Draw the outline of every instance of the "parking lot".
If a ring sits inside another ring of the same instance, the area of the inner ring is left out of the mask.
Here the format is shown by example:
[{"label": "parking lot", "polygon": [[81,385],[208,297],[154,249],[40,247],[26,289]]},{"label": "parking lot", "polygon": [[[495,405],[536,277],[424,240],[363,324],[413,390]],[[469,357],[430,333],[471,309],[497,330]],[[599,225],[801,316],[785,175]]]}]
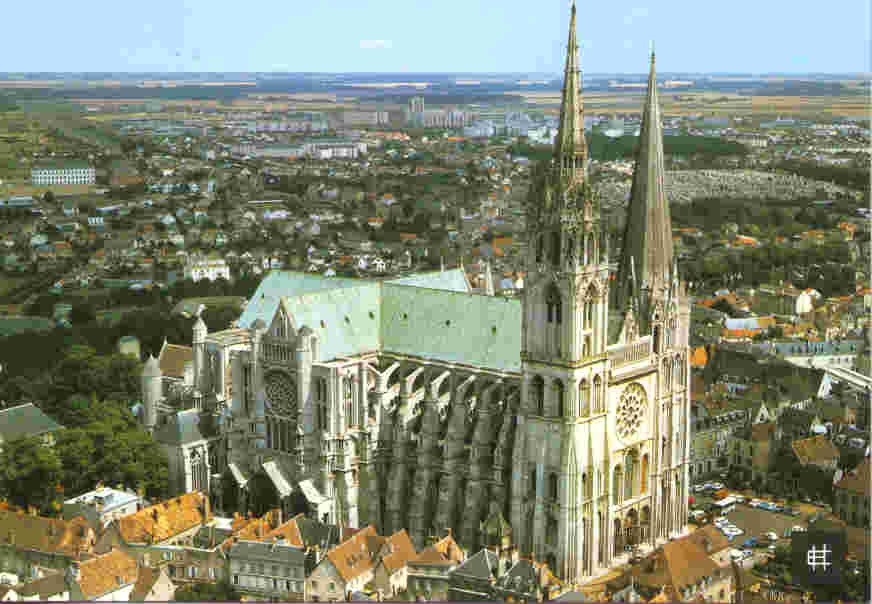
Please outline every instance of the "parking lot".
[{"label": "parking lot", "polygon": [[758,508],[753,508],[745,504],[737,504],[734,510],[725,517],[745,532],[731,542],[740,544],[746,539],[754,537],[760,538],[766,532],[773,531],[777,534],[780,540],[784,539],[785,531],[795,526],[807,527],[806,520],[803,516],[795,517]]}]

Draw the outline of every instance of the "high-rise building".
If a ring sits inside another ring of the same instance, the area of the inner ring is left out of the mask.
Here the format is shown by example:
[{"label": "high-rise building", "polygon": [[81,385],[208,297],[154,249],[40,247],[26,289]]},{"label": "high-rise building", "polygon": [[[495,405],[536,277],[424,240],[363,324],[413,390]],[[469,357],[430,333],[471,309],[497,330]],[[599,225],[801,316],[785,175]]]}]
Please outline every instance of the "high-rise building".
[{"label": "high-rise building", "polygon": [[424,101],[424,97],[412,97],[409,102],[409,109],[410,113],[415,114],[420,114],[424,112],[425,108]]}]

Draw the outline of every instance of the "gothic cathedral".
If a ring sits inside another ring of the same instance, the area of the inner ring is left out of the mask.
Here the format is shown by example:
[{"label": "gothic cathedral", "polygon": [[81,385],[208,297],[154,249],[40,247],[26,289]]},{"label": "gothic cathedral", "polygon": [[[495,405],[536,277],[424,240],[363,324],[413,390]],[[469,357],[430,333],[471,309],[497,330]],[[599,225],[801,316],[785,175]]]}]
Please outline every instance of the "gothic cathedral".
[{"label": "gothic cathedral", "polygon": [[689,440],[688,302],[674,264],[670,215],[663,183],[662,137],[653,54],[619,271],[610,277],[608,233],[589,179],[573,3],[559,125],[552,162],[538,167],[527,210],[529,250],[524,293],[522,350],[523,402],[515,444],[510,517],[516,540],[540,559],[556,558],[558,572],[567,579],[588,576],[619,561],[631,545],[652,545],[685,529],[688,496],[687,467]]},{"label": "gothic cathedral", "polygon": [[[215,508],[224,512],[257,510],[253,502],[266,497],[289,514],[303,509],[331,522],[360,527],[372,524],[383,535],[405,528],[419,549],[433,536],[452,530],[456,540],[470,550],[509,538],[522,554],[544,561],[563,579],[578,583],[626,560],[630,547],[650,548],[686,531],[689,442],[688,300],[673,257],[670,213],[664,185],[662,138],[653,54],[622,249],[616,273],[610,272],[610,246],[604,217],[589,179],[573,4],[558,133],[552,159],[536,168],[527,207],[528,248],[525,288],[519,299],[472,292],[462,268],[375,282],[272,270],[263,280],[234,328],[210,334],[201,319],[194,328],[194,351],[177,345],[143,370],[143,419],[170,457],[175,489],[209,491]],[[174,384],[162,367],[179,375]]]}]

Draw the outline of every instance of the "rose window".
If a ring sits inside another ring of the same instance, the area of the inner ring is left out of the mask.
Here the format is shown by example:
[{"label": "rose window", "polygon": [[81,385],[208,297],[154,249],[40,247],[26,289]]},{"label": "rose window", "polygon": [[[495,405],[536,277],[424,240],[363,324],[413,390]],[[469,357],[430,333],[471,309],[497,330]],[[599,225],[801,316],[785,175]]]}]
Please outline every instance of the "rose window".
[{"label": "rose window", "polygon": [[265,385],[266,403],[269,411],[273,414],[296,417],[296,405],[297,395],[295,382],[285,374],[280,372],[272,372],[266,376]]},{"label": "rose window", "polygon": [[625,440],[635,434],[643,422],[647,406],[647,396],[643,387],[638,384],[632,384],[626,388],[621,396],[617,411],[617,431],[620,437]]}]

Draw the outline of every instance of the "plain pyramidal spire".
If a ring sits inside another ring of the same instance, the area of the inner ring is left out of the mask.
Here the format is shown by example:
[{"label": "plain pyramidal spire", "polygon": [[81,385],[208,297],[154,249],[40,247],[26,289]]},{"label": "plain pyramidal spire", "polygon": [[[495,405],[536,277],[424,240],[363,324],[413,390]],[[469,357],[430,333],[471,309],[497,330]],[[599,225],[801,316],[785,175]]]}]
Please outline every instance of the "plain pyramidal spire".
[{"label": "plain pyramidal spire", "polygon": [[653,290],[668,286],[671,282],[670,275],[673,263],[673,251],[670,210],[664,183],[665,174],[662,137],[662,128],[657,89],[654,48],[652,43],[646,99],[644,104],[630,199],[615,293],[618,306],[625,306],[628,296],[638,294],[629,290],[633,281],[630,277],[634,264],[637,288]]}]

